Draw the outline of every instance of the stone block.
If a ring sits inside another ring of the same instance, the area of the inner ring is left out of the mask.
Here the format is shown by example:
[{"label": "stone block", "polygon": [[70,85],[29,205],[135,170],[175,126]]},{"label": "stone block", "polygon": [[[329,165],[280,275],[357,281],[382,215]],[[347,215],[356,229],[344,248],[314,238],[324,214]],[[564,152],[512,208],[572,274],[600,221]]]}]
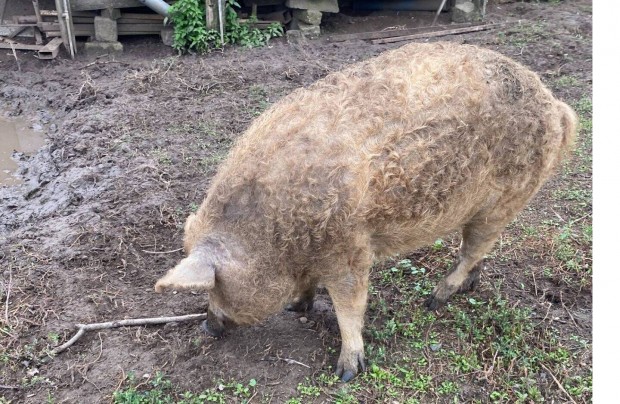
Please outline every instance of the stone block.
[{"label": "stone block", "polygon": [[118,32],[117,25],[116,21],[105,17],[96,16],[94,19],[95,37],[96,41],[101,42],[114,42],[118,41]]},{"label": "stone block", "polygon": [[337,13],[339,12],[338,1],[336,0],[286,0],[286,6],[290,8],[308,10],[313,10],[322,12]]},{"label": "stone block", "polygon": [[172,46],[174,42],[174,29],[170,27],[165,27],[161,29],[160,35],[165,46]]},{"label": "stone block", "polygon": [[117,54],[123,52],[123,45],[119,42],[102,42],[95,41],[91,42],[86,42],[84,45],[84,51],[87,56],[95,56],[103,54]]},{"label": "stone block", "polygon": [[288,29],[286,32],[286,38],[288,43],[290,43],[295,44],[300,42],[303,38],[303,37],[300,30],[296,29]]},{"label": "stone block", "polygon": [[299,21],[298,24],[298,28],[301,33],[303,37],[311,39],[318,38],[320,35],[321,29],[320,31],[320,26],[316,25],[309,24]]},{"label": "stone block", "polygon": [[452,14],[451,18],[453,22],[460,23],[480,21],[482,18],[481,10],[479,6],[472,1],[464,0],[457,0],[456,3],[452,9]]},{"label": "stone block", "polygon": [[316,25],[320,25],[322,18],[322,12],[315,10],[293,10],[293,17],[298,20],[307,24]]},{"label": "stone block", "polygon": [[101,17],[102,17],[114,20],[121,18],[121,13],[120,9],[111,7],[108,7],[108,8],[101,10]]}]

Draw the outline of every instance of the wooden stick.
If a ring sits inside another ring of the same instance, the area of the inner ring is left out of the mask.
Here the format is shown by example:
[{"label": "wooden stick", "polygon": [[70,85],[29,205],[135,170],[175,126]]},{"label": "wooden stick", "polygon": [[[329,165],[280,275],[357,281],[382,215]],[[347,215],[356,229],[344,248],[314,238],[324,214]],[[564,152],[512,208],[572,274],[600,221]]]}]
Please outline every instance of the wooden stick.
[{"label": "wooden stick", "polygon": [[373,44],[382,44],[410,40],[443,36],[459,34],[482,31],[487,30],[498,27],[505,24],[488,24],[486,25],[480,25],[476,26],[452,29],[417,34],[397,37],[373,40],[372,41]]},{"label": "wooden stick", "polygon": [[[414,34],[426,30],[430,30],[434,32],[445,27],[443,26],[437,26],[433,27],[429,26],[420,27],[405,29],[397,29],[378,31],[363,32],[359,33],[345,34],[339,34],[326,37],[326,40],[330,42],[341,42],[351,40],[367,40],[401,36]],[[482,24],[462,23],[452,24],[449,26],[453,28],[470,27]]]},{"label": "wooden stick", "polygon": [[442,0],[442,1],[439,7],[431,25],[431,26],[435,26],[435,25],[440,14],[442,9],[444,8],[446,1],[447,0]]},{"label": "wooden stick", "polygon": [[42,18],[40,11],[39,2],[38,0],[32,0],[34,10],[36,18],[37,23],[41,23],[43,21]]},{"label": "wooden stick", "polygon": [[577,404],[570,394],[566,391],[562,385],[554,375],[545,365],[541,363],[541,365],[551,376],[556,384],[560,389],[568,398],[573,404]]},{"label": "wooden stick", "polygon": [[76,324],[78,331],[72,338],[65,343],[53,349],[50,353],[52,357],[64,351],[71,346],[84,335],[86,331],[105,329],[129,326],[144,325],[163,324],[173,322],[177,322],[207,319],[207,313],[203,313],[201,314],[193,314],[180,316],[131,319],[119,320],[101,323],[81,324]]},{"label": "wooden stick", "polygon": [[[5,312],[5,323],[7,327],[10,326],[9,321],[9,302],[12,284],[12,267],[13,266],[9,265],[9,278],[6,289],[6,293]],[[14,49],[13,52],[14,54]]]}]

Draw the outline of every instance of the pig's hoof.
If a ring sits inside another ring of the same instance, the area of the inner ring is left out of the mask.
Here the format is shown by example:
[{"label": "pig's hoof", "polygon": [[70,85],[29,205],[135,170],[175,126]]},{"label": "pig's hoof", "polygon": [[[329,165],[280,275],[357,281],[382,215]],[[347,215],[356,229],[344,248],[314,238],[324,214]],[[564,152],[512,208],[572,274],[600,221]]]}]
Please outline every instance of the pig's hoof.
[{"label": "pig's hoof", "polygon": [[362,352],[352,353],[352,359],[347,365],[343,359],[339,359],[338,365],[336,371],[336,375],[341,378],[342,381],[346,383],[353,379],[358,372],[358,366],[362,371],[366,370],[364,355]]},{"label": "pig's hoof", "polygon": [[313,308],[314,301],[312,300],[300,300],[300,301],[293,303],[290,304],[285,307],[285,310],[289,311],[298,312],[306,312],[312,310]]},{"label": "pig's hoof", "polygon": [[472,270],[459,288],[457,293],[465,293],[470,292],[476,290],[480,282],[480,269],[476,268],[476,269]]},{"label": "pig's hoof", "polygon": [[426,308],[430,311],[434,311],[439,309],[445,305],[447,301],[448,300],[440,299],[433,294],[426,300],[425,304]]},{"label": "pig's hoof", "polygon": [[201,323],[201,328],[204,332],[210,336],[218,339],[222,337],[224,332],[224,328],[214,327],[210,327],[207,321],[208,320],[206,320]]}]

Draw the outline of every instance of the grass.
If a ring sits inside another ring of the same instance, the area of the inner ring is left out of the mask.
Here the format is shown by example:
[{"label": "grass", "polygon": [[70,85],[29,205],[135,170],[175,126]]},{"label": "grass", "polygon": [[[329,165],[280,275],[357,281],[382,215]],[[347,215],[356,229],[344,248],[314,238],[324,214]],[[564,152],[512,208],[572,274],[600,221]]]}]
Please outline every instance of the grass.
[{"label": "grass", "polygon": [[196,393],[189,391],[180,392],[163,373],[157,372],[155,376],[138,384],[136,377],[133,373],[128,374],[124,381],[127,385],[121,389],[117,389],[113,394],[112,401],[116,404],[166,404],[170,403],[187,404],[199,404],[207,402],[213,403],[224,404],[230,402],[247,403],[255,393],[257,384],[256,379],[251,379],[246,383],[231,381],[226,383],[222,382],[215,383],[216,387]]}]

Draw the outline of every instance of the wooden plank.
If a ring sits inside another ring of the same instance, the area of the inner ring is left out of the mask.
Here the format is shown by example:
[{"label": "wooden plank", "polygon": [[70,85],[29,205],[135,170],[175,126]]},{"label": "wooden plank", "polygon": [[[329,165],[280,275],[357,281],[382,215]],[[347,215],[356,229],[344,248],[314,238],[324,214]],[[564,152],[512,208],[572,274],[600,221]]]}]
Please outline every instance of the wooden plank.
[{"label": "wooden plank", "polygon": [[158,33],[162,30],[163,26],[162,24],[122,24],[118,23],[117,27],[119,35],[130,33],[141,32],[149,32]]},{"label": "wooden plank", "polygon": [[42,45],[24,44],[9,40],[4,40],[0,39],[0,49],[5,49],[28,50],[33,50],[37,51],[41,49],[43,47]]},{"label": "wooden plank", "polygon": [[[95,11],[72,11],[72,16],[75,17],[89,17],[93,18],[99,14]],[[56,18],[58,14],[56,10],[41,10],[41,15],[44,17],[54,17]]]},{"label": "wooden plank", "polygon": [[160,27],[163,27],[163,17],[161,20],[145,19],[137,19],[121,17],[121,18],[115,21],[120,24],[149,24],[158,23]]},{"label": "wooden plank", "polygon": [[409,35],[389,38],[377,39],[370,41],[374,44],[381,44],[397,42],[409,40],[437,37],[451,35],[468,33],[482,31],[487,30],[498,27],[505,24],[488,24],[486,25],[481,25],[469,27],[445,30]]},{"label": "wooden plank", "polygon": [[41,22],[42,22],[42,16],[40,12],[40,9],[38,0],[32,0],[34,10],[36,18],[38,23]]},{"label": "wooden plank", "polygon": [[[327,37],[326,40],[332,42],[340,42],[350,40],[365,40],[387,38],[408,35],[419,33],[426,30],[433,31],[444,30],[447,26],[436,26],[434,27],[427,26],[423,27],[419,27],[400,30],[378,31],[365,32],[348,34],[340,34]],[[469,27],[473,26],[482,25],[482,24],[463,23],[459,24],[451,24],[450,27],[453,28]]]},{"label": "wooden plank", "polygon": [[71,0],[71,10],[79,11],[92,10],[98,10],[108,8],[108,7],[115,8],[142,7],[144,5],[137,0]]},{"label": "wooden plank", "polygon": [[12,28],[11,31],[5,36],[8,38],[13,38],[23,31],[24,30],[30,26],[23,25]]},{"label": "wooden plank", "polygon": [[2,24],[4,16],[7,0],[0,0],[0,24]]},{"label": "wooden plank", "polygon": [[[94,30],[94,26],[92,30],[78,30],[74,31],[74,37],[94,37],[95,33]],[[61,37],[61,32],[59,31],[49,31],[47,32],[46,33],[46,37],[50,38]]]},{"label": "wooden plank", "polygon": [[39,27],[33,27],[33,31],[35,39],[36,44],[38,45],[42,45],[43,43],[43,39],[41,31],[37,28]]},{"label": "wooden plank", "polygon": [[63,43],[62,38],[53,38],[50,42],[40,49],[38,52],[39,59],[53,59],[58,55],[60,45]]},{"label": "wooden plank", "polygon": [[[52,31],[62,31],[62,30],[58,23],[50,23],[44,22],[39,25],[39,28],[41,31],[46,33]],[[77,31],[94,30],[94,24],[90,23],[92,24],[73,24],[74,30]]]},{"label": "wooden plank", "polygon": [[126,18],[130,19],[151,20],[159,20],[163,21],[164,17],[158,14],[149,14],[129,13],[121,13],[121,19]]}]

